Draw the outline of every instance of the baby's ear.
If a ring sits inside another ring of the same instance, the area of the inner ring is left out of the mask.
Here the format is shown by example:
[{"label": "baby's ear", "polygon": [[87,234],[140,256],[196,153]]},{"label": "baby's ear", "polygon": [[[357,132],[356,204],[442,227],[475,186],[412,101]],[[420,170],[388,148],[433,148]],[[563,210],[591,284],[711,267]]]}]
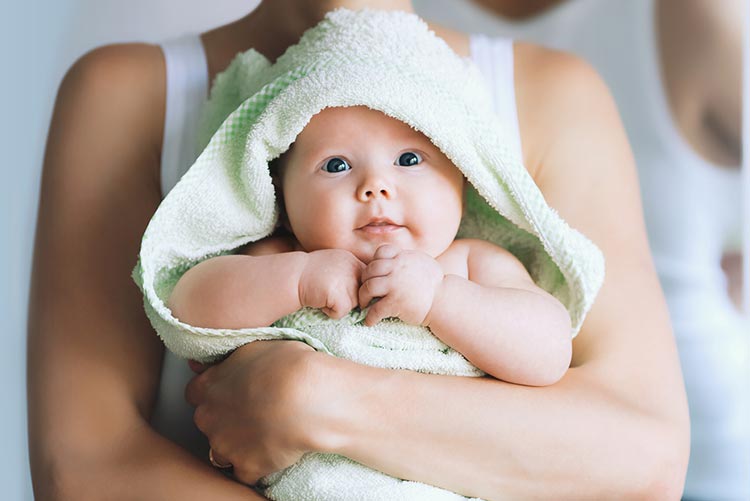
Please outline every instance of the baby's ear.
[{"label": "baby's ear", "polygon": [[276,227],[282,227],[291,234],[292,232],[287,215],[283,193],[281,179],[277,171],[272,171],[271,176],[274,189],[279,210],[279,219]]},{"label": "baby's ear", "polygon": [[294,143],[292,143],[287,151],[283,153],[269,162],[269,172],[271,176],[274,189],[279,209],[279,220],[277,226],[283,227],[287,231],[292,234],[291,226],[287,215],[283,193],[283,176],[288,156]]},{"label": "baby's ear", "polygon": [[463,180],[464,179],[462,195],[462,214],[465,214],[467,209],[467,192],[470,186],[471,186],[467,178],[464,176]]}]

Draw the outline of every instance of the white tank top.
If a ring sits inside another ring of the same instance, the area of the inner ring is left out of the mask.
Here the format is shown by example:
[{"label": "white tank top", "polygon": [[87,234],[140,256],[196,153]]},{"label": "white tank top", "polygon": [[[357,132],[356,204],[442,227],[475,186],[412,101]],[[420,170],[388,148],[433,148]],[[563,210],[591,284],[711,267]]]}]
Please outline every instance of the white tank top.
[{"label": "white tank top", "polygon": [[[161,44],[166,62],[166,110],[161,161],[161,186],[164,197],[198,157],[196,128],[201,108],[208,96],[208,73],[205,53],[198,34],[167,41]],[[164,361],[158,398],[152,423],[161,434],[186,448],[203,460],[207,457],[208,447],[206,439],[194,426],[192,420],[193,410],[184,400],[184,388],[193,374],[184,362],[167,351]],[[512,147],[522,159],[515,96],[513,70],[513,41],[505,38],[490,38],[482,35],[470,36],[471,57],[481,70],[492,90],[495,109],[498,115],[506,124],[511,134]]]}]

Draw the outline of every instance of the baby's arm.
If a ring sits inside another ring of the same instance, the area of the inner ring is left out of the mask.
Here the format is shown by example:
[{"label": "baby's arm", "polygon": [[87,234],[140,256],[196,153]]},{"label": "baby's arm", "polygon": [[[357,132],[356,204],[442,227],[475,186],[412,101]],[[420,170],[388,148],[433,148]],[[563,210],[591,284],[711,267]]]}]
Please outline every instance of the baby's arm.
[{"label": "baby's arm", "polygon": [[319,308],[332,318],[341,318],[357,305],[357,292],[363,264],[349,251],[330,249],[307,252],[295,251],[291,241],[277,236],[248,245],[240,254],[215,257],[202,262],[189,270],[180,278],[168,300],[168,306],[177,319],[194,326],[227,329],[250,328],[268,326],[280,318],[304,307]]},{"label": "baby's arm", "polygon": [[455,242],[466,247],[468,279],[453,275],[446,275],[438,288],[425,323],[437,337],[463,355],[475,365],[492,376],[508,382],[534,386],[548,385],[557,382],[569,367],[572,352],[570,319],[566,309],[557,299],[535,285],[523,265],[507,250],[481,240],[464,240]]},{"label": "baby's arm", "polygon": [[247,246],[238,254],[214,257],[201,262],[189,270],[181,277],[171,294],[167,304],[173,315],[181,321],[194,326],[203,327],[231,329],[268,326],[276,320],[301,308],[298,291],[299,278],[307,260],[306,253],[293,251],[293,247],[282,238],[269,238]]}]

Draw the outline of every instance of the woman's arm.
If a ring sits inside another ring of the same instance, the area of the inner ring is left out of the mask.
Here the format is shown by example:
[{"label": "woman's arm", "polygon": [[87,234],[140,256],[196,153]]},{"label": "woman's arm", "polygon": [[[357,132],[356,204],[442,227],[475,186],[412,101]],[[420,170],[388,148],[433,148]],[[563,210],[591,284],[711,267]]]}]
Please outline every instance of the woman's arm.
[{"label": "woman's arm", "polygon": [[576,58],[527,45],[516,44],[516,83],[519,115],[527,166],[550,203],[570,225],[591,238],[605,254],[607,270],[604,285],[575,343],[572,367],[557,385],[530,389],[497,381],[432,376],[408,372],[391,372],[330,359],[339,395],[350,395],[346,410],[322,436],[330,440],[320,448],[337,452],[393,475],[438,485],[466,494],[486,498],[593,499],[634,498],[676,499],[681,495],[688,455],[689,429],[686,399],[666,308],[650,256],[643,222],[635,168],[622,126],[607,89],[593,70]]},{"label": "woman's arm", "polygon": [[490,380],[437,376],[372,368],[319,355],[326,395],[339,395],[334,405],[317,412],[313,449],[340,453],[392,475],[438,485],[461,493],[489,499],[594,499],[637,498],[676,499],[681,495],[688,455],[689,427],[685,395],[667,311],[648,250],[634,165],[615,107],[606,88],[593,70],[576,58],[521,44],[516,47],[516,83],[521,127],[527,165],[549,202],[569,223],[592,239],[603,251],[608,265],[604,285],[575,343],[572,367],[558,384],[537,389]]},{"label": "woman's arm", "polygon": [[[300,343],[257,342],[238,349],[225,361],[197,376],[187,388],[188,399],[200,410],[199,427],[224,447],[219,449],[234,465],[240,479],[249,483],[291,463],[304,449],[339,453],[397,477],[422,481],[465,494],[490,499],[679,499],[688,459],[689,427],[686,399],[666,307],[648,250],[634,165],[615,107],[605,86],[594,72],[578,59],[520,43],[516,47],[516,87],[526,164],[551,206],[601,248],[608,264],[604,285],[575,342],[572,366],[558,384],[534,389],[483,378],[448,377],[373,368],[294,347]],[[247,396],[242,402],[231,398],[240,392]],[[272,399],[264,388],[273,384]]]},{"label": "woman's arm", "polygon": [[159,379],[163,347],[145,317],[141,295],[130,277],[145,226],[160,201],[158,170],[165,101],[164,62],[159,48],[146,45],[125,45],[100,48],[84,56],[69,70],[60,87],[50,128],[43,172],[30,301],[28,351],[29,441],[34,492],[38,499],[260,499],[254,492],[228,479],[155,432],[149,423]]}]

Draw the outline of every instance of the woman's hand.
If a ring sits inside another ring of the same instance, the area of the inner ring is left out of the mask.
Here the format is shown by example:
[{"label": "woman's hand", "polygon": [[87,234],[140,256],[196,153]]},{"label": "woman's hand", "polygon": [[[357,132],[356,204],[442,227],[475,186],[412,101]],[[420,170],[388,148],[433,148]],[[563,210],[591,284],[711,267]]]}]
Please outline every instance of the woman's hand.
[{"label": "woman's hand", "polygon": [[191,367],[202,372],[193,378],[186,388],[186,400],[196,408],[194,416],[195,425],[208,437],[216,461],[221,464],[230,463],[234,466],[234,474],[239,481],[251,485],[264,476],[287,467],[294,463],[306,452],[315,446],[310,433],[315,430],[316,412],[324,398],[319,398],[314,389],[321,388],[318,366],[325,357],[303,343],[295,341],[255,341],[237,349],[225,361],[206,368],[192,362]]}]

